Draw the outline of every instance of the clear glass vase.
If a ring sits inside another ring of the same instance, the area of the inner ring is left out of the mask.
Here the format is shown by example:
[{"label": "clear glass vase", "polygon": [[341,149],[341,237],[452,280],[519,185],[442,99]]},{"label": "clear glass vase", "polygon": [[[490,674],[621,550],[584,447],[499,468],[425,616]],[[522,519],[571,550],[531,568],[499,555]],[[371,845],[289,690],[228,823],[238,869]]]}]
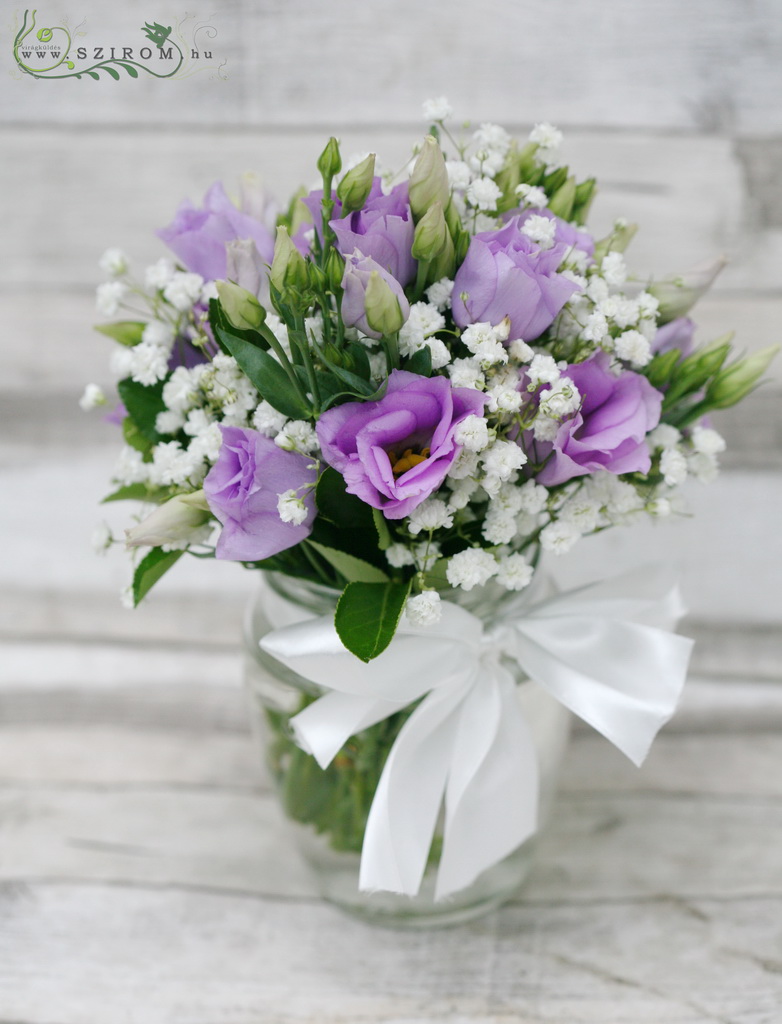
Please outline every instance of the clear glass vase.
[{"label": "clear glass vase", "polygon": [[[461,923],[487,912],[507,901],[520,887],[531,869],[536,841],[548,815],[569,733],[569,714],[558,702],[519,673],[518,665],[506,663],[518,680],[518,697],[534,739],[540,770],[539,832],[502,861],[482,873],[472,885],[440,901],[433,899],[440,842],[438,827],[420,892],[412,897],[383,892],[361,893],[358,887],[360,853],[366,819],[387,753],[410,711],[402,711],[351,738],[326,770],[296,745],[288,721],[323,692],[258,647],[260,639],[271,630],[319,615],[333,614],[339,593],[326,587],[274,573],[265,573],[258,593],[248,606],[244,632],[244,675],[249,694],[255,735],[262,746],[266,764],[299,848],[311,868],[323,898],[350,913],[373,922],[399,928],[435,927]],[[449,591],[442,596],[466,607],[488,624],[501,616],[510,598],[518,609],[518,596],[487,586],[468,593]],[[537,573],[530,591],[540,585]]]}]

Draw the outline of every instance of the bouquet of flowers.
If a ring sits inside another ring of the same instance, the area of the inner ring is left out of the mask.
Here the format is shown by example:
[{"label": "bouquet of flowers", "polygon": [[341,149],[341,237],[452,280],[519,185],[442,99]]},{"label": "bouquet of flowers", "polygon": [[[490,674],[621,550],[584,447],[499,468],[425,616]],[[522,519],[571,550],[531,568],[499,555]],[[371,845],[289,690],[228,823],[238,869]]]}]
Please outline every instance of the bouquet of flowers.
[{"label": "bouquet of flowers", "polygon": [[[236,203],[215,183],[199,208],[183,202],[170,225],[157,233],[175,255],[146,268],[143,284],[132,279],[124,253],[109,249],[101,262],[111,279],[97,289],[101,314],[132,313],[97,328],[118,343],[112,361],[120,402],[113,415],[125,438],[108,501],[137,500],[149,508],[127,532],[126,543],[137,559],[128,598],[134,606],[184,554],[223,559],[323,585],[339,595],[330,635],[322,650],[294,631],[266,648],[322,687],[345,697],[344,678],[365,678],[411,638],[426,645],[413,656],[426,666],[458,647],[475,618],[458,605],[461,592],[513,594],[529,586],[541,550],[560,557],[589,533],[682,511],[679,489],[687,477],[713,480],[724,443],[708,416],[745,398],[763,374],[775,349],[731,361],[731,334],[695,348],[689,310],[715,278],[723,262],[666,280],[647,280],[630,275],[623,255],[637,228],[621,220],[600,240],[586,226],[597,182],[579,179],[558,160],[561,132],[539,123],[522,144],[491,123],[462,138],[448,128],[448,104],[439,99],[424,106],[431,129],[401,176],[381,172],[375,153],[344,162],[333,137],[318,158],[319,185],[278,210],[253,176],[244,176]],[[390,727],[373,758],[374,781],[342,845],[360,848],[381,770],[433,684],[381,693]],[[582,692],[558,697],[624,747]],[[380,712],[362,705],[342,731],[341,739],[379,729]],[[632,752],[638,759],[676,700],[673,694]],[[90,384],[81,403],[88,409],[107,400]],[[363,879],[368,888],[396,888],[386,877]],[[296,741],[317,754],[303,724]],[[317,826],[337,835],[337,813]],[[547,675],[527,652],[532,678]],[[415,891],[416,882],[401,881],[398,891]],[[435,818],[445,783],[432,798]],[[327,765],[336,750],[317,755]]]}]

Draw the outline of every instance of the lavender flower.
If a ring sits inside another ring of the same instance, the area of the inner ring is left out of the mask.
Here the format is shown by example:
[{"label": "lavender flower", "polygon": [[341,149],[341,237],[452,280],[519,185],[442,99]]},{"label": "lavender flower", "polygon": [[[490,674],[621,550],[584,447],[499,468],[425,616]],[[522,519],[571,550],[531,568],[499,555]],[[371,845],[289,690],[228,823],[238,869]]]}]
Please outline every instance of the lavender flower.
[{"label": "lavender flower", "polygon": [[503,229],[475,234],[454,281],[452,305],[454,320],[461,328],[478,321],[498,324],[507,316],[511,319],[510,338],[530,341],[539,337],[551,324],[566,302],[579,286],[556,272],[566,252],[565,245],[555,245],[544,252],[520,231],[520,217],[514,217]]},{"label": "lavender flower", "polygon": [[650,471],[651,461],[646,435],[659,423],[662,395],[640,374],[627,370],[616,378],[609,370],[609,356],[601,352],[585,362],[568,367],[562,374],[571,379],[583,397],[582,405],[575,415],[561,424],[553,443],[536,443],[536,462],[550,453],[550,459],[536,477],[537,483],[552,486],[574,478],[603,470],[615,474]]},{"label": "lavender flower", "polygon": [[[267,558],[297,544],[309,535],[316,512],[311,486],[316,482],[316,469],[310,457],[294,452],[282,450],[270,439],[254,430],[222,426],[223,441],[218,459],[204,481],[204,492],[211,511],[223,525],[215,553],[218,559],[253,561]],[[279,496],[294,490],[303,501],[307,512],[306,518],[300,524],[282,521],[278,508]]]},{"label": "lavender flower", "polygon": [[389,195],[370,195],[362,208],[343,218],[338,217],[329,222],[335,234],[338,248],[343,255],[348,255],[357,249],[374,260],[404,286],[414,279],[417,265],[411,254],[415,229],[409,204],[407,183],[402,183],[394,188]]},{"label": "lavender flower", "polygon": [[262,260],[268,264],[273,257],[274,236],[266,224],[236,207],[227,196],[221,182],[215,182],[207,192],[200,210],[187,200],[180,204],[172,223],[156,232],[188,269],[199,274],[207,281],[226,278],[226,243],[238,239],[249,239],[253,241]]},{"label": "lavender flower", "polygon": [[389,519],[403,519],[442,484],[454,460],[462,448],[454,436],[459,424],[471,414],[482,415],[485,399],[473,389],[453,388],[444,377],[427,378],[396,369],[390,376],[386,395],[377,402],[347,403],[327,411],[319,420],[317,432],[325,460],[343,475],[348,491],[382,512]]}]

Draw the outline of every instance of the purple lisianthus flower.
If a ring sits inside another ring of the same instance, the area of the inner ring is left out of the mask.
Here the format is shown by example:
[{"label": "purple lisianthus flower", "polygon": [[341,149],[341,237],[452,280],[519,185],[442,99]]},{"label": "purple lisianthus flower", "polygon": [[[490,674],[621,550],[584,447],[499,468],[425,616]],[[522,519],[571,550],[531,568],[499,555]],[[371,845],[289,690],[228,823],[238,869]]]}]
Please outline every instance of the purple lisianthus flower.
[{"label": "purple lisianthus flower", "polygon": [[[312,225],[318,238],[322,241],[322,216],[323,188],[313,190],[300,200],[309,211],[312,217]],[[375,176],[368,196],[365,205],[375,199],[383,196],[382,183],[379,176]],[[331,216],[336,219],[342,216],[342,203],[338,198],[335,190],[332,190],[331,196],[334,203]]]},{"label": "purple lisianthus flower", "polygon": [[156,233],[189,270],[199,274],[206,280],[218,280],[226,277],[226,254],[225,243],[237,239],[249,239],[253,241],[262,260],[271,263],[274,249],[274,235],[266,224],[236,207],[227,196],[221,182],[215,182],[206,193],[202,208],[196,208],[190,201],[184,201],[179,207],[171,224]]},{"label": "purple lisianthus flower", "polygon": [[551,456],[536,478],[538,483],[551,486],[601,470],[616,474],[635,472],[648,472],[651,462],[646,435],[659,424],[662,396],[643,375],[625,370],[618,378],[609,371],[609,355],[601,352],[584,362],[569,366],[562,374],[572,380],[582,397],[581,407],[572,418],[562,423],[552,443],[536,443],[537,458],[542,459],[550,452]]},{"label": "purple lisianthus flower", "polygon": [[664,353],[674,349],[679,349],[683,358],[692,351],[695,328],[695,324],[689,317],[680,317],[665,324],[659,328],[651,344],[652,352],[656,354]]},{"label": "purple lisianthus flower", "polygon": [[411,253],[415,228],[409,204],[407,183],[401,183],[388,194],[370,195],[361,210],[354,211],[346,217],[336,217],[329,222],[335,234],[339,251],[346,256],[358,248],[365,256],[371,257],[404,286],[415,278],[417,263]]},{"label": "purple lisianthus flower", "polygon": [[[281,449],[269,438],[253,430],[229,426],[221,426],[223,441],[217,461],[204,480],[204,492],[211,511],[223,525],[215,553],[218,559],[254,561],[267,558],[297,544],[309,535],[316,512],[312,485],[316,482],[317,472],[312,459],[302,454]],[[299,525],[281,520],[278,510],[278,496],[290,490],[296,491],[306,507],[306,519]]]},{"label": "purple lisianthus flower", "polygon": [[386,395],[378,401],[345,403],[322,414],[316,429],[325,461],[343,475],[348,492],[381,511],[389,519],[401,519],[418,506],[441,485],[461,448],[454,438],[455,429],[469,414],[482,415],[485,399],[479,392],[468,388],[452,388],[448,380],[439,376],[428,378],[396,369],[390,375]]},{"label": "purple lisianthus flower", "polygon": [[556,272],[566,252],[565,245],[556,245],[544,251],[520,231],[519,217],[515,217],[501,230],[482,232],[473,237],[464,261],[455,276],[452,303],[454,321],[462,328],[478,321],[497,325],[507,316],[511,319],[510,339],[535,340],[548,328],[572,294],[578,290],[578,285]]},{"label": "purple lisianthus flower", "polygon": [[554,221],[556,225],[554,239],[555,244],[565,245],[567,249],[576,248],[585,252],[591,259],[594,255],[595,242],[591,234],[562,219],[547,209],[517,208],[504,215],[503,220],[508,221],[517,215],[520,227],[533,216],[540,216]]},{"label": "purple lisianthus flower", "polygon": [[399,303],[403,323],[408,319],[410,311],[409,303],[399,282],[372,258],[356,251],[345,260],[345,269],[342,282],[343,292],[341,307],[342,318],[346,326],[355,326],[369,337],[378,339],[383,335],[371,327],[367,321],[366,292],[372,273],[376,271],[387,284]]}]

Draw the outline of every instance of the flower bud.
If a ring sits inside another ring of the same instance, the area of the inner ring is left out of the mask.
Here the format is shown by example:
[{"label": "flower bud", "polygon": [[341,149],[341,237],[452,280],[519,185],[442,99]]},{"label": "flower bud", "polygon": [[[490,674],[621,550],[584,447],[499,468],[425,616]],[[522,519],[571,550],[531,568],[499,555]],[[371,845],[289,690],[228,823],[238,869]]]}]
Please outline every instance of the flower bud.
[{"label": "flower bud", "polygon": [[408,185],[410,206],[415,220],[418,221],[434,203],[440,201],[444,210],[448,203],[450,195],[450,185],[442,151],[433,136],[428,135],[416,160]]},{"label": "flower bud", "polygon": [[242,212],[265,224],[270,227],[274,225],[276,209],[276,204],[264,188],[261,177],[255,172],[246,172],[240,176],[240,208]]},{"label": "flower bud", "polygon": [[268,278],[268,271],[252,239],[234,239],[226,243],[226,278],[258,297]]},{"label": "flower bud", "polygon": [[684,316],[709,289],[718,275],[728,262],[723,255],[715,260],[695,266],[680,276],[651,284],[645,289],[659,301],[659,322],[663,324],[671,320]]},{"label": "flower bud", "polygon": [[371,257],[365,257],[357,250],[345,260],[345,269],[342,282],[343,294],[341,306],[342,317],[346,326],[356,326],[364,333],[377,339],[397,332],[409,315],[409,304],[399,283]]},{"label": "flower bud", "polygon": [[336,294],[342,287],[342,281],[345,270],[345,260],[338,250],[333,246],[329,251],[326,260],[325,269],[330,290]]},{"label": "flower bud", "polygon": [[550,197],[548,205],[550,212],[563,219],[569,221],[571,217],[576,196],[576,184],[574,176],[569,176],[566,180]]},{"label": "flower bud", "polygon": [[361,208],[369,195],[373,184],[376,154],[369,154],[365,159],[346,173],[337,187],[337,195],[342,203],[343,216]]},{"label": "flower bud", "polygon": [[[198,538],[195,532],[207,523],[210,517],[209,511],[199,507],[200,502],[193,502],[190,495],[177,495],[158,507],[155,511],[138,525],[126,531],[126,543],[128,547],[154,547],[171,544],[182,545]],[[203,495],[203,491],[196,493]]]},{"label": "flower bud", "polygon": [[403,314],[398,297],[387,282],[377,271],[373,271],[370,275],[365,294],[365,308],[367,322],[371,328],[382,336],[389,336],[397,333],[405,322],[406,318]]},{"label": "flower bud", "polygon": [[612,232],[605,238],[595,243],[594,258],[596,262],[601,263],[605,255],[610,251],[622,253],[628,246],[637,232],[639,226],[633,223],[617,222]]},{"label": "flower bud", "polygon": [[443,211],[443,206],[439,200],[432,204],[416,226],[412,248],[412,255],[415,260],[431,261],[442,252],[450,238]]},{"label": "flower bud", "polygon": [[304,258],[291,240],[286,227],[280,224],[277,230],[273,259],[271,267],[270,280],[275,289],[282,295],[291,289],[302,290],[306,289],[308,281],[307,267]]},{"label": "flower bud", "polygon": [[221,307],[228,321],[235,327],[242,330],[255,330],[263,323],[266,317],[266,311],[255,296],[248,290],[231,281],[217,281],[216,285]]},{"label": "flower bud", "polygon": [[736,362],[720,372],[708,386],[705,400],[711,408],[727,408],[739,402],[755,387],[780,349],[778,344]]},{"label": "flower bud", "polygon": [[324,178],[330,179],[339,174],[342,164],[338,141],[335,137],[331,137],[316,163],[319,171]]}]

